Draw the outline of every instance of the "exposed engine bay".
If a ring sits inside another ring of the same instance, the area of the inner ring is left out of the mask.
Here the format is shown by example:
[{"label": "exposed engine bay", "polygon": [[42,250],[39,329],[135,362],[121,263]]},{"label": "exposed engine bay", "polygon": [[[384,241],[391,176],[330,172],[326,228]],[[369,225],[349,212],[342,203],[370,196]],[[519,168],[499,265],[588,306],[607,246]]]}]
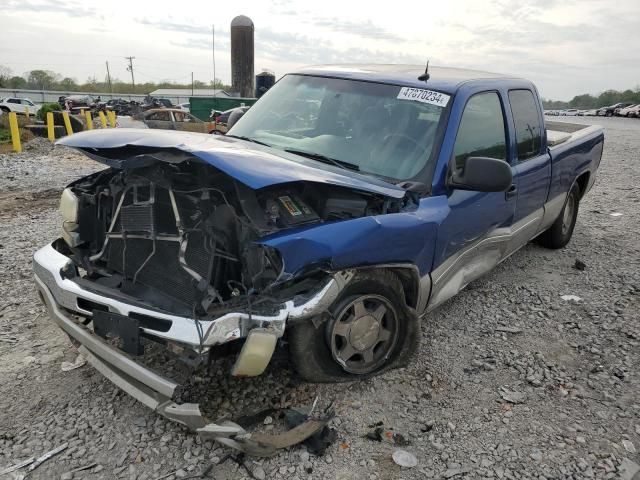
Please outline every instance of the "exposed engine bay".
[{"label": "exposed engine bay", "polygon": [[[117,295],[129,302],[139,302],[162,311],[203,319],[212,318],[240,305],[251,307],[260,304],[262,309],[304,292],[322,272],[310,272],[294,282],[282,277],[283,260],[276,250],[256,243],[258,239],[285,229],[303,228],[314,224],[396,212],[403,208],[403,200],[321,183],[295,182],[254,190],[195,157],[178,161],[159,160],[157,156],[143,155],[135,167],[123,169],[111,168],[82,179],[70,185],[63,197],[61,205],[65,245],[79,272],[78,282],[102,294]],[[76,202],[72,209],[64,207]]]}]

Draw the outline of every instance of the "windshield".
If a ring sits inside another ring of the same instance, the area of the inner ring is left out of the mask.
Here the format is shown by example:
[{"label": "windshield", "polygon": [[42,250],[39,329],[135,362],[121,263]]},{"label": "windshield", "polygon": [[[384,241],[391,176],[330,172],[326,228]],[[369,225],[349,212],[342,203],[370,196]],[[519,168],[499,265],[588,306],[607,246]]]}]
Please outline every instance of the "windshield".
[{"label": "windshield", "polygon": [[431,156],[439,123],[443,117],[444,107],[405,98],[410,96],[400,94],[404,87],[351,80],[295,75],[287,75],[266,93],[230,130],[230,135],[241,137],[318,160],[319,164],[331,164],[399,180],[412,178],[425,167]]}]

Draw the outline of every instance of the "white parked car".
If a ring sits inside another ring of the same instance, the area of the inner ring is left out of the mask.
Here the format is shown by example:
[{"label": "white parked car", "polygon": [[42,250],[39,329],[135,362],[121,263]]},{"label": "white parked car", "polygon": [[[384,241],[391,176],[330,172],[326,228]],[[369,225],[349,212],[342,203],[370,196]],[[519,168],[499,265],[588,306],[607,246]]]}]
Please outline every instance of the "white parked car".
[{"label": "white parked car", "polygon": [[623,117],[634,116],[629,114],[632,113],[630,112],[635,111],[640,105],[636,104],[637,105],[632,105],[620,109],[615,113],[619,116],[625,116]]},{"label": "white parked car", "polygon": [[0,99],[0,110],[3,113],[15,112],[19,114],[24,114],[28,108],[29,114],[36,114],[40,107],[32,102],[30,99],[13,97],[9,97]]},{"label": "white parked car", "polygon": [[190,103],[188,102],[186,103],[182,103],[177,106],[177,108],[181,108],[179,109],[184,110],[187,112],[190,112]]},{"label": "white parked car", "polygon": [[575,109],[568,109],[564,111],[564,115],[569,116],[574,116],[578,115],[579,110]]},{"label": "white parked car", "polygon": [[640,116],[640,104],[628,108],[629,109],[626,116],[629,117],[634,117],[639,118]]}]

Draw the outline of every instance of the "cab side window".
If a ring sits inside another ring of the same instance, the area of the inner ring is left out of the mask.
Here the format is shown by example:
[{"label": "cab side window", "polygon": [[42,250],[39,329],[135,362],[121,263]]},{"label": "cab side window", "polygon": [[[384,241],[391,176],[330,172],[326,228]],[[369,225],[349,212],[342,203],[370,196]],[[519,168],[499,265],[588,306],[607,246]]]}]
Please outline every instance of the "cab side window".
[{"label": "cab side window", "polygon": [[509,91],[509,101],[511,106],[511,110],[514,120],[517,145],[517,157],[519,162],[538,156],[541,152],[542,138],[542,132],[538,110],[534,95],[530,90],[523,89]]},{"label": "cab side window", "polygon": [[472,157],[488,157],[507,161],[507,149],[505,121],[500,99],[497,92],[486,92],[475,95],[468,101],[462,116],[454,148],[455,163],[456,169],[462,169],[467,158]]}]

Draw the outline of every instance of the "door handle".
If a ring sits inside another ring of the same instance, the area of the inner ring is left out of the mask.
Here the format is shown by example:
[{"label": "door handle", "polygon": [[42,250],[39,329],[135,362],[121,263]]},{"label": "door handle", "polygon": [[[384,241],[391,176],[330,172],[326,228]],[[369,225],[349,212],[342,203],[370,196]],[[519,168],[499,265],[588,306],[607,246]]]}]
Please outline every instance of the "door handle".
[{"label": "door handle", "polygon": [[517,194],[517,188],[515,184],[512,184],[509,188],[505,193],[505,199],[508,199],[516,196]]}]

